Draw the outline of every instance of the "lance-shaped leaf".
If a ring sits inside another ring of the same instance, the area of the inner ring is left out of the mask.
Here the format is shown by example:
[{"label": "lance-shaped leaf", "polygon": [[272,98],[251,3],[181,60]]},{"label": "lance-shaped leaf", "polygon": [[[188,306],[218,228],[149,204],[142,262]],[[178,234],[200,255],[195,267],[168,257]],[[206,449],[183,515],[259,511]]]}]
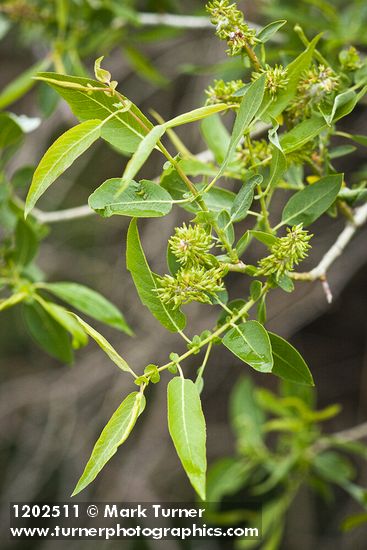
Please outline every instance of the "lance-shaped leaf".
[{"label": "lance-shaped leaf", "polygon": [[150,269],[145,256],[140,240],[137,224],[137,220],[133,219],[130,224],[127,237],[127,249],[126,256],[128,269],[131,273],[133,280],[141,301],[150,311],[163,326],[172,332],[177,332],[184,328],[186,320],[184,315],[179,309],[175,309],[161,301],[157,292],[158,285],[157,284],[156,276]]},{"label": "lance-shaped leaf", "polygon": [[89,120],[78,125],[70,129],[57,139],[47,151],[41,160],[33,176],[32,182],[26,199],[25,216],[29,213],[41,196],[54,181],[81,155],[100,137],[103,123],[99,120]]},{"label": "lance-shaped leaf", "polygon": [[139,144],[135,152],[127,164],[122,177],[122,185],[118,194],[121,194],[127,186],[133,179],[148,158],[160,139],[163,135],[165,131],[164,125],[158,125],[151,129],[149,133],[145,136]]},{"label": "lance-shaped leaf", "polygon": [[324,119],[321,115],[315,114],[310,118],[303,121],[288,132],[284,133],[281,137],[280,142],[284,152],[287,153],[294,151],[302,147],[316,136],[320,134],[321,131],[327,127],[327,125]]},{"label": "lance-shaped leaf", "polygon": [[212,115],[229,109],[231,107],[224,103],[219,103],[219,104],[204,106],[182,114],[164,123],[165,128],[170,128],[204,119]]},{"label": "lance-shaped leaf", "polygon": [[131,335],[132,331],[128,325],[124,317],[118,308],[103,296],[94,290],[83,285],[70,282],[56,282],[54,283],[46,283],[38,284],[38,286],[52,293],[62,300],[66,302],[82,312],[97,320],[124,332]]},{"label": "lance-shaped leaf", "polygon": [[336,174],[323,177],[314,184],[309,186],[292,196],[285,206],[282,215],[282,224],[294,225],[302,223],[305,227],[311,224],[325,212],[334,202],[340,190],[343,178],[343,174]]},{"label": "lance-shaped leaf", "polygon": [[201,499],[205,500],[206,470],[207,465],[206,460],[206,431],[205,420],[198,391],[194,383],[190,380],[179,377],[175,377],[169,382],[167,390],[168,394],[168,423],[169,431],[178,455],[185,471],[188,476],[191,483]]},{"label": "lance-shaped leaf", "polygon": [[316,45],[322,35],[320,34],[313,39],[305,50],[287,66],[287,76],[288,82],[286,87],[278,92],[276,99],[267,110],[267,115],[276,118],[289,104],[289,103],[297,93],[297,86],[302,74],[307,70],[310,65]]},{"label": "lance-shaped leaf", "polygon": [[69,332],[72,337],[72,345],[75,350],[83,346],[85,346],[88,342],[88,338],[85,332],[72,314],[63,307],[57,304],[44,300],[38,295],[36,299],[44,310],[68,332]]},{"label": "lance-shaped leaf", "polygon": [[230,215],[231,222],[237,222],[243,220],[246,216],[249,209],[252,203],[254,194],[254,189],[256,185],[260,185],[263,179],[261,175],[255,175],[248,180],[244,184],[240,190],[237,194],[235,198],[231,208]]},{"label": "lance-shaped leaf", "polygon": [[218,173],[215,178],[214,182],[221,176],[232,157],[238,144],[257,113],[261,105],[263,99],[265,86],[265,73],[250,85],[242,99],[240,106],[234,125],[228,149],[226,155]]},{"label": "lance-shaped leaf", "polygon": [[262,372],[271,372],[273,367],[273,361],[269,336],[261,324],[256,321],[249,321],[240,325],[233,327],[230,331],[226,333],[222,341],[225,346],[236,356],[256,370]]},{"label": "lance-shaped leaf", "polygon": [[270,23],[261,29],[258,33],[256,37],[259,41],[263,43],[263,44],[270,40],[275,33],[283,26],[288,22],[285,20],[278,20]]},{"label": "lance-shaped leaf", "polygon": [[[36,77],[51,86],[66,100],[76,117],[81,121],[93,119],[103,120],[115,113],[122,101],[128,101],[126,97],[120,95],[111,95],[105,85],[97,80],[54,73],[39,73]],[[130,109],[119,113],[107,121],[102,128],[101,137],[122,152],[132,153],[153,126],[140,110],[132,103]]]},{"label": "lance-shaped leaf", "polygon": [[113,178],[106,181],[98,188],[94,192],[88,199],[89,206],[99,214],[105,217],[116,215],[130,216],[139,218],[156,217],[160,217],[169,213],[172,208],[173,200],[168,192],[157,184],[147,180],[143,180],[139,183],[132,181],[127,188],[120,194],[123,184],[120,178]]},{"label": "lance-shaped leaf", "polygon": [[270,332],[268,332],[270,339],[274,361],[272,372],[279,377],[292,382],[310,385],[314,385],[312,374],[304,360],[297,350],[288,342],[279,336]]},{"label": "lance-shaped leaf", "polygon": [[89,460],[72,494],[73,497],[81,491],[94,480],[99,473],[116,452],[119,446],[124,443],[130,434],[136,422],[138,417],[144,410],[146,401],[144,395],[139,392],[133,392],[127,396],[112,416],[104,428],[94,447]]},{"label": "lance-shaped leaf", "polygon": [[77,315],[72,313],[86,333],[90,336],[114,363],[122,370],[131,374],[135,377],[136,376],[125,360],[124,360],[107,340],[97,331]]}]

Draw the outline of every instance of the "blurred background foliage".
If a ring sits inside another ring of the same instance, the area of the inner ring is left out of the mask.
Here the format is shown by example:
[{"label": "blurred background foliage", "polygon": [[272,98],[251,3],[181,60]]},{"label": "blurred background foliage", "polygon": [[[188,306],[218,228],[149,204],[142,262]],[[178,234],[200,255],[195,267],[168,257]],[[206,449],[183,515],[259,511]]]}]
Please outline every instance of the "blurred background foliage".
[{"label": "blurred background foliage", "polygon": [[[1,152],[1,247],[19,219],[19,204],[11,198],[9,209],[8,193],[23,201],[35,166],[52,141],[75,122],[70,110],[51,89],[30,79],[39,69],[90,75],[95,57],[106,55],[105,63],[119,82],[119,89],[147,112],[152,108],[166,119],[204,103],[204,90],[215,78],[232,79],[243,75],[240,59],[228,60],[210,25],[166,24],[165,14],[205,17],[204,4],[195,0],[182,3],[174,1],[60,0],[55,2],[11,0],[0,2],[0,123],[9,126],[8,147]],[[68,367],[38,350],[25,326],[22,310],[16,306],[0,313],[1,384],[0,389],[2,519],[6,522],[9,501],[67,500],[95,440],[128,384],[93,344],[78,352],[74,367]],[[268,328],[292,340],[311,366],[318,390],[302,401],[317,399],[318,410],[340,402],[342,412],[323,421],[325,432],[336,432],[364,421],[367,413],[366,306],[367,301],[366,228],[360,232],[329,274],[335,302],[329,307],[319,284],[299,286],[292,297],[276,290],[268,303]],[[140,305],[125,267],[122,235],[127,230],[128,218],[102,220],[90,217],[47,225],[32,223],[30,240],[43,240],[36,263],[49,281],[69,280],[93,287],[118,305],[135,332],[135,339],[107,328],[103,332],[127,359],[142,367],[154,357],[157,362],[165,359],[165,348],[175,341]],[[162,414],[166,406],[165,385],[149,387],[150,414],[145,416],[131,439],[82,498],[118,501],[161,501],[193,497],[177,461]],[[341,49],[352,44],[365,53],[366,43],[367,4],[363,1],[266,0],[256,3],[240,2],[248,20],[263,25],[274,19],[288,19],[273,45],[274,55],[288,57],[302,50],[301,34],[292,31],[295,24],[300,25],[309,39],[322,30],[325,34],[319,50],[336,60]],[[360,509],[340,488],[326,492],[319,481],[318,491],[304,485],[287,513],[282,548],[298,550],[364,548],[367,530],[364,526],[342,535],[340,527],[343,520]],[[202,400],[207,419],[209,463],[220,470],[221,460],[235,460],[247,453],[233,418],[233,401],[230,415],[227,406],[233,386],[243,372],[243,366],[221,351],[214,354]],[[67,172],[42,201],[42,211],[53,211],[85,204],[87,196],[104,180],[120,172],[127,161],[104,143],[98,143]],[[153,271],[162,272],[165,268],[165,243],[180,220],[176,211],[161,222],[147,219],[142,226],[142,237]],[[285,417],[294,415],[273,409],[278,395],[277,382],[254,373],[253,381],[263,388],[256,391],[261,421],[266,422],[263,410]],[[320,237],[305,268],[314,266],[342,228],[341,221],[321,219],[315,226]],[[367,167],[360,146],[349,157],[334,160],[338,170],[358,174],[358,181],[365,179]],[[213,322],[213,312],[204,306],[189,305],[193,333],[199,333]],[[196,127],[188,126],[178,132],[196,154],[206,147]],[[363,102],[348,119],[348,133],[364,134],[366,108]],[[349,466],[339,466],[349,480],[352,469],[360,485],[367,484],[367,474],[357,453]],[[215,499],[241,494],[249,478],[239,477],[238,484],[215,495]],[[142,176],[148,177],[162,169],[153,155]],[[231,274],[233,296],[244,291],[242,277]],[[89,548],[93,543],[69,542],[70,549]],[[248,378],[236,387],[253,394]],[[31,548],[51,548],[51,543],[37,541]],[[314,433],[304,426],[298,432],[307,439]],[[127,547],[127,543],[109,542],[107,548]],[[266,490],[258,498],[266,509]],[[31,261],[36,253],[36,244],[26,257]],[[205,548],[205,542],[192,543],[191,548]],[[256,245],[250,251],[249,261],[257,256]],[[221,543],[210,541],[210,548],[221,548]],[[159,543],[145,543],[144,548],[155,548]],[[197,367],[194,356],[188,369]],[[270,444],[276,453],[276,443],[270,438]],[[180,547],[179,543],[170,541],[170,547]]]}]

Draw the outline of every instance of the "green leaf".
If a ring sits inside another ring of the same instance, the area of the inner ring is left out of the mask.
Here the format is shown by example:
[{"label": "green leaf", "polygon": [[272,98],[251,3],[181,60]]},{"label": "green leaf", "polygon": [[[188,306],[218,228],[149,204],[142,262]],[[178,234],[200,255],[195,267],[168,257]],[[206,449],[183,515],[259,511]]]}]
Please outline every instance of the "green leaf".
[{"label": "green leaf", "polygon": [[130,335],[132,334],[132,330],[128,325],[124,317],[117,307],[99,293],[92,289],[80,284],[69,282],[58,282],[54,283],[45,283],[38,285],[57,296],[57,297],[71,305],[80,311],[93,318]]},{"label": "green leaf", "polygon": [[214,115],[203,120],[201,124],[201,131],[208,147],[214,155],[216,162],[222,163],[225,157],[225,153],[228,149],[230,141],[230,136],[219,115]]},{"label": "green leaf", "polygon": [[134,373],[127,363],[118,353],[108,341],[97,331],[77,315],[73,313],[72,315],[75,317],[84,330],[98,345],[106,354],[112,361],[117,366],[122,370],[131,374],[135,375]]},{"label": "green leaf", "polygon": [[263,43],[263,44],[270,40],[275,33],[288,22],[285,20],[278,20],[270,23],[261,29],[258,33],[256,37],[259,41]]},{"label": "green leaf", "polygon": [[238,113],[236,117],[229,145],[223,162],[218,173],[215,178],[214,182],[222,175],[229,162],[232,158],[238,144],[252,121],[256,115],[261,105],[263,99],[265,87],[265,74],[263,74],[250,85],[242,99]]},{"label": "green leaf", "polygon": [[27,292],[22,292],[22,291],[11,295],[10,297],[0,300],[0,311],[10,308],[26,299],[29,295]]},{"label": "green leaf", "polygon": [[172,332],[178,332],[184,328],[186,320],[184,315],[179,309],[174,309],[169,305],[162,303],[156,291],[158,287],[155,274],[153,274],[149,267],[143,250],[141,244],[137,224],[137,220],[133,219],[130,224],[127,237],[127,249],[126,253],[127,265],[128,270],[130,271],[141,301],[150,311],[162,325]]},{"label": "green leaf", "polygon": [[49,354],[64,363],[71,363],[73,360],[73,353],[71,348],[71,344],[68,333],[64,328],[37,303],[31,304],[24,304],[23,308],[25,322],[31,335],[38,345]]},{"label": "green leaf", "polygon": [[313,386],[314,384],[312,375],[306,363],[298,351],[288,342],[281,337],[268,331],[272,348],[274,364],[272,372],[279,377],[289,381]]},{"label": "green leaf", "polygon": [[166,130],[164,125],[159,125],[152,128],[148,134],[142,139],[133,155],[127,164],[123,174],[121,182],[122,184],[120,193],[122,192],[133,179],[150,155],[153,150],[156,146],[158,141],[162,137]]},{"label": "green leaf", "polygon": [[0,149],[13,145],[17,144],[22,138],[23,134],[22,130],[15,120],[7,113],[0,113]]},{"label": "green leaf", "polygon": [[84,346],[88,343],[88,338],[85,332],[80,325],[73,315],[69,312],[63,307],[53,303],[46,301],[39,297],[35,298],[38,300],[42,308],[60,325],[68,332],[72,335],[72,345],[74,349],[77,349]]},{"label": "green leaf", "polygon": [[241,256],[246,249],[250,241],[250,234],[248,230],[241,236],[236,245],[236,251],[239,257]]},{"label": "green leaf", "polygon": [[139,183],[131,182],[128,188],[119,193],[124,186],[120,178],[113,178],[106,181],[91,194],[88,201],[90,207],[102,216],[107,217],[114,215],[122,215],[142,218],[151,217],[160,217],[169,213],[172,209],[173,199],[167,191],[156,183],[147,180],[143,180]]},{"label": "green leaf", "polygon": [[51,184],[81,155],[100,137],[103,123],[99,120],[89,120],[78,125],[70,129],[57,139],[46,152],[34,173],[31,185],[26,199],[25,216],[29,213],[35,205],[38,200]]},{"label": "green leaf", "polygon": [[32,260],[37,252],[38,246],[38,240],[36,235],[31,226],[27,223],[21,219],[19,219],[15,230],[15,250],[13,258],[16,263],[21,266],[27,266]]},{"label": "green leaf", "polygon": [[205,500],[206,470],[206,431],[205,420],[202,409],[199,394],[195,385],[192,381],[181,377],[175,377],[169,382],[167,390],[168,396],[168,423],[169,431],[178,455],[185,471],[192,485],[202,500]]},{"label": "green leaf", "polygon": [[246,465],[237,458],[225,457],[215,462],[213,466],[209,469],[207,479],[207,501],[211,503],[220,503],[224,496],[232,495],[241,489],[244,485],[253,467],[252,464],[250,467]]},{"label": "green leaf", "polygon": [[0,94],[0,109],[2,110],[19,99],[29,91],[34,85],[35,81],[32,77],[37,73],[47,68],[50,64],[50,59],[45,59],[35,64],[25,71],[4,88]]},{"label": "green leaf", "polygon": [[323,177],[314,184],[309,186],[293,195],[287,203],[282,212],[282,224],[294,225],[302,223],[304,227],[310,225],[326,211],[333,203],[337,197],[343,180],[343,174],[336,174]]},{"label": "green leaf", "polygon": [[268,334],[261,324],[256,321],[250,321],[234,327],[224,335],[222,342],[231,352],[253,368],[260,372],[271,372],[273,367],[273,360],[271,350],[271,346]]},{"label": "green leaf", "polygon": [[195,109],[186,113],[179,115],[168,121],[163,125],[166,129],[193,122],[206,118],[212,115],[229,109],[230,108],[227,104],[223,103],[213,105],[209,105]]},{"label": "green leaf", "polygon": [[315,456],[313,462],[313,466],[318,473],[325,479],[330,482],[336,483],[342,485],[352,479],[356,474],[351,462],[340,454],[334,451],[326,451]]},{"label": "green leaf", "polygon": [[313,115],[312,117],[303,121],[286,133],[281,136],[280,142],[284,152],[289,153],[302,147],[323,131],[327,126],[327,125],[324,119],[321,115]]},{"label": "green leaf", "polygon": [[255,186],[261,184],[263,179],[261,175],[256,175],[251,177],[246,181],[240,190],[237,194],[232,205],[230,213],[231,222],[237,222],[243,220],[247,215],[248,210],[251,206],[253,199]]},{"label": "green leaf", "polygon": [[287,74],[288,82],[286,88],[278,92],[276,99],[267,110],[266,114],[270,117],[276,118],[289,104],[297,92],[297,86],[302,74],[307,70],[311,62],[316,45],[322,35],[320,34],[313,39],[305,50],[287,66]]},{"label": "green leaf", "polygon": [[119,446],[124,443],[130,434],[139,416],[144,410],[146,402],[143,394],[139,392],[131,392],[124,400],[114,413],[104,428],[94,447],[87,464],[71,496],[75,496],[93,481],[106,464],[116,452]]},{"label": "green leaf", "polygon": [[[38,73],[37,79],[44,81],[55,89],[68,103],[76,117],[81,121],[93,119],[103,120],[115,113],[120,102],[120,97],[112,96],[106,91],[106,86],[96,80],[53,73]],[[102,128],[101,137],[119,150],[125,153],[131,153],[135,151],[139,143],[153,126],[151,123],[135,105],[131,104],[130,109],[119,113],[106,122]],[[100,90],[89,91],[87,87],[100,88]],[[135,119],[140,118],[145,128]],[[127,102],[127,98],[122,96],[123,100]]]},{"label": "green leaf", "polygon": [[250,230],[249,232],[250,236],[254,237],[257,240],[262,243],[269,248],[270,248],[274,245],[277,240],[276,236],[262,231],[254,230]]},{"label": "green leaf", "polygon": [[217,219],[217,224],[219,228],[223,231],[226,239],[230,245],[232,245],[234,241],[235,237],[234,228],[232,223],[230,214],[226,210],[222,210],[224,211],[221,211]]},{"label": "green leaf", "polygon": [[262,444],[262,427],[266,420],[266,416],[256,399],[255,394],[255,388],[251,378],[242,378],[235,383],[230,398],[230,417],[232,428],[236,432],[237,436],[245,446],[258,446]]},{"label": "green leaf", "polygon": [[129,61],[131,65],[141,78],[157,86],[164,86],[168,84],[169,80],[157,70],[147,57],[144,56],[141,52],[131,45],[124,45],[123,48],[124,53]]},{"label": "green leaf", "polygon": [[279,125],[276,121],[273,121],[273,128],[268,131],[269,140],[272,144],[272,158],[270,167],[269,180],[266,186],[266,192],[268,192],[275,187],[282,176],[286,170],[287,166],[287,162],[281,146],[277,132]]}]

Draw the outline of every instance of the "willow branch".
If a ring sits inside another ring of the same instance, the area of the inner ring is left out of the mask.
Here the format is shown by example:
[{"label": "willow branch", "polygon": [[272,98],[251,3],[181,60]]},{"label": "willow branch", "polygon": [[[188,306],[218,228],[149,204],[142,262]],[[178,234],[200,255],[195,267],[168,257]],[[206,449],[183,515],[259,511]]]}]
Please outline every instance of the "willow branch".
[{"label": "willow branch", "polygon": [[367,203],[357,208],[354,213],[354,222],[348,222],[343,230],[339,235],[335,242],[325,254],[317,266],[308,272],[298,273],[291,273],[292,279],[310,281],[321,280],[325,279],[327,272],[331,266],[342,253],[351,240],[358,228],[364,225],[367,221]]}]

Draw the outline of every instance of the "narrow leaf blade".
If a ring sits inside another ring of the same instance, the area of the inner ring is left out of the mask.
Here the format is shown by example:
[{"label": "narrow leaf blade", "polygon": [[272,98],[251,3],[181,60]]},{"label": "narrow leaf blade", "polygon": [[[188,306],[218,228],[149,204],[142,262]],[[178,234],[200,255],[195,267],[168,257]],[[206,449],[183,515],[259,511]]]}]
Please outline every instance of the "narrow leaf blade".
[{"label": "narrow leaf blade", "polygon": [[168,394],[168,425],[170,434],[184,469],[192,485],[202,500],[205,500],[206,469],[207,465],[206,460],[206,431],[205,420],[202,409],[199,394],[195,385],[192,381],[181,377],[175,377],[169,382],[167,390]]}]

